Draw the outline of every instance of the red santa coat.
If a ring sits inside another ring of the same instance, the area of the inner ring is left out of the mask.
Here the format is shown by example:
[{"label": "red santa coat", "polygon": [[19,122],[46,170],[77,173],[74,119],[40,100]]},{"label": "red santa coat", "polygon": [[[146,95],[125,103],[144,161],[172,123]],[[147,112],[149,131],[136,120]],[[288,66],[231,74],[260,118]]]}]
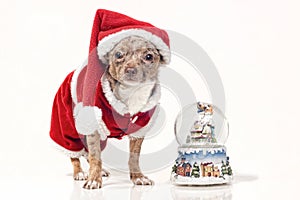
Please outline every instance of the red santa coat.
[{"label": "red santa coat", "polygon": [[[80,134],[76,129],[75,122],[77,110],[82,108],[82,103],[77,102],[81,102],[82,94],[82,84],[77,84],[85,76],[86,70],[86,66],[84,68],[71,72],[62,83],[57,92],[53,103],[51,120],[50,135],[53,141],[61,147],[72,156],[75,157],[82,152],[87,151],[87,146],[85,142],[85,134]],[[109,83],[104,76],[98,83],[96,89],[94,97],[94,105],[101,110],[101,117],[100,119],[95,116],[99,123],[99,127],[98,132],[101,136],[102,140],[106,140],[106,137],[120,139],[126,135],[133,134],[139,136],[138,134],[143,135],[147,126],[156,109],[156,105],[160,95],[159,88],[156,88],[148,103],[144,108],[143,111],[132,115],[126,112],[126,106],[117,100],[110,89]]]},{"label": "red santa coat", "polygon": [[115,45],[123,39],[132,35],[144,38],[154,44],[158,50],[163,61],[167,64],[170,62],[170,49],[169,38],[167,32],[152,25],[146,22],[140,21],[119,13],[107,10],[99,9],[96,12],[93,24],[87,64],[81,68],[69,74],[64,81],[56,94],[52,110],[50,137],[67,153],[72,157],[78,157],[85,152],[86,148],[85,142],[85,136],[97,132],[100,134],[101,140],[106,140],[107,137],[121,138],[125,135],[143,136],[146,131],[146,127],[151,119],[160,96],[160,89],[157,85],[145,108],[139,113],[133,113],[129,114],[128,108],[113,95],[107,80],[101,78],[108,62],[105,55],[113,49]]}]

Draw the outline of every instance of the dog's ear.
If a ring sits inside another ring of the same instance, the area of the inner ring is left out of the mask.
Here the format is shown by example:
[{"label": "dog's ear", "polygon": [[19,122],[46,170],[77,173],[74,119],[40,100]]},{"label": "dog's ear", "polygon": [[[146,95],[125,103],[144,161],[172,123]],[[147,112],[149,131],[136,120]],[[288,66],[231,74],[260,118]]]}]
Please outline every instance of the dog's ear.
[{"label": "dog's ear", "polygon": [[167,63],[164,59],[163,55],[158,51],[160,50],[156,50],[159,52],[160,60],[160,64],[161,66],[165,66]]},{"label": "dog's ear", "polygon": [[164,60],[162,55],[160,53],[160,64],[165,65],[166,63]]},{"label": "dog's ear", "polygon": [[106,53],[103,57],[106,61],[108,64],[109,58],[109,53]]}]

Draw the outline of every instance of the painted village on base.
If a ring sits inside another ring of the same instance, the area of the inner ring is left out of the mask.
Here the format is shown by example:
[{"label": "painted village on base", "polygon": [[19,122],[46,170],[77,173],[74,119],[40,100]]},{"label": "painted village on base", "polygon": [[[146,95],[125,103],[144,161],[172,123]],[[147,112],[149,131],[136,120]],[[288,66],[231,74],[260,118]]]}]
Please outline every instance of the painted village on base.
[{"label": "painted village on base", "polygon": [[226,158],[226,161],[221,161],[221,165],[217,164],[216,165],[212,162],[205,162],[197,163],[196,160],[193,164],[189,162],[183,157],[182,158],[180,163],[176,162],[172,169],[172,173],[178,175],[176,176],[189,177],[199,178],[202,177],[208,177],[221,178],[225,179],[225,175],[232,176],[232,171],[231,167],[229,163],[229,157]]}]

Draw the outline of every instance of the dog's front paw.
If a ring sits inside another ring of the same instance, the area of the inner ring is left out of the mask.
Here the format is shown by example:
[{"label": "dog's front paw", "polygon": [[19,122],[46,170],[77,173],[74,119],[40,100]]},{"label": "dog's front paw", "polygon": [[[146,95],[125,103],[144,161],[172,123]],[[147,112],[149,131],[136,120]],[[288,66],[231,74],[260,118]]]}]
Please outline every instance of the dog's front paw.
[{"label": "dog's front paw", "polygon": [[74,180],[79,181],[87,180],[88,178],[88,174],[84,172],[81,171],[73,175]]},{"label": "dog's front paw", "polygon": [[88,189],[100,189],[102,186],[102,180],[87,180],[83,187],[83,188]]},{"label": "dog's front paw", "polygon": [[153,181],[146,176],[142,175],[144,174],[138,173],[134,173],[132,174],[131,175],[131,181],[136,185],[154,185],[154,181]]},{"label": "dog's front paw", "polygon": [[98,189],[102,187],[102,178],[101,174],[92,174],[91,176],[90,174],[86,182],[83,186],[83,188],[88,189]]},{"label": "dog's front paw", "polygon": [[88,179],[83,186],[84,189],[98,189],[102,187],[102,179],[101,177],[95,178],[94,179],[89,177]]}]

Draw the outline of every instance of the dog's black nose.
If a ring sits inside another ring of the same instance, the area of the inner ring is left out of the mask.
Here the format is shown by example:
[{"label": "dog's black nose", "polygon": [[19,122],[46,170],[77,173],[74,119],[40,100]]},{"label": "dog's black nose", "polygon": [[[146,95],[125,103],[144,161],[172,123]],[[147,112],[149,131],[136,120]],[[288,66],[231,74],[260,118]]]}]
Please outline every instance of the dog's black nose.
[{"label": "dog's black nose", "polygon": [[126,67],[125,73],[131,75],[135,75],[137,73],[137,69],[132,67],[128,67],[127,69]]}]

